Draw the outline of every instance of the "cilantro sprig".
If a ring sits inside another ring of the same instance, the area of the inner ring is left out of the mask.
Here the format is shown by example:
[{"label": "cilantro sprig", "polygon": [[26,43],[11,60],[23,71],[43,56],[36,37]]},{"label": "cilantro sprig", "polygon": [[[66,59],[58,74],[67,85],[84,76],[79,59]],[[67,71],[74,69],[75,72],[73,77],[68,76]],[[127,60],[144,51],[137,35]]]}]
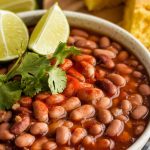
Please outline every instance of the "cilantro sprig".
[{"label": "cilantro sprig", "polygon": [[[74,47],[68,47],[67,48],[66,43],[60,43],[52,57],[49,60],[47,57],[38,55],[38,54],[32,52],[28,52],[23,55],[25,56],[21,56],[16,63],[8,73],[7,75],[0,75],[0,109],[10,109],[15,102],[20,99],[21,95],[21,94],[32,97],[38,93],[42,91],[49,91],[53,94],[60,93],[65,89],[67,80],[65,71],[58,67],[59,64],[62,64],[65,58],[71,55],[75,55],[79,54],[79,50],[78,50]],[[13,80],[14,76],[18,76],[21,78],[19,81]],[[50,65],[50,61],[54,59],[56,61],[54,65]]]},{"label": "cilantro sprig", "polygon": [[54,65],[54,66],[51,67],[48,73],[49,75],[48,83],[49,87],[50,88],[52,93],[55,94],[63,92],[64,88],[65,90],[67,80],[66,76],[66,72],[59,68],[58,69],[58,65],[63,63],[64,59],[70,55],[76,55],[80,54],[79,50],[78,50],[74,47],[73,46],[69,48],[68,49],[65,43],[60,43],[55,51],[55,52],[52,57],[51,59],[55,59],[56,61]]}]

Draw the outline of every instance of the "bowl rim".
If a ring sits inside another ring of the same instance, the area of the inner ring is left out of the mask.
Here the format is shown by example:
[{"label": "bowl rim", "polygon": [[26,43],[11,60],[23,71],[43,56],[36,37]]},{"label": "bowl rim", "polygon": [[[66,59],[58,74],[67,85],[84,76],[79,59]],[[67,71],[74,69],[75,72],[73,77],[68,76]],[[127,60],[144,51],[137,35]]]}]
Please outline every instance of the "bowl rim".
[{"label": "bowl rim", "polygon": [[[135,45],[140,48],[142,52],[140,53],[144,56],[148,56],[146,57],[149,58],[149,62],[148,59],[147,62],[143,63],[145,62],[142,62],[148,73],[148,74],[150,78],[150,69],[148,69],[148,65],[145,64],[148,62],[149,65],[150,63],[150,54],[147,49],[143,44],[127,31],[115,24],[108,21],[104,19],[100,18],[87,14],[76,12],[68,11],[64,11],[64,12],[68,19],[69,18],[78,18],[89,21],[94,22],[98,24],[104,24],[108,29],[112,28],[118,32],[122,33],[122,36],[127,36],[133,43]],[[150,137],[150,133],[149,135],[150,129],[150,121],[149,121],[146,128],[142,134],[128,149],[129,150],[140,150],[146,143]],[[26,22],[24,23],[28,23],[27,18],[31,18],[31,19],[35,18],[38,19],[47,11],[45,10],[35,10],[31,11],[23,12],[16,14]],[[128,47],[126,46],[128,45],[124,44],[125,47]],[[139,57],[138,59],[140,59]],[[143,59],[142,61],[144,61]]]}]

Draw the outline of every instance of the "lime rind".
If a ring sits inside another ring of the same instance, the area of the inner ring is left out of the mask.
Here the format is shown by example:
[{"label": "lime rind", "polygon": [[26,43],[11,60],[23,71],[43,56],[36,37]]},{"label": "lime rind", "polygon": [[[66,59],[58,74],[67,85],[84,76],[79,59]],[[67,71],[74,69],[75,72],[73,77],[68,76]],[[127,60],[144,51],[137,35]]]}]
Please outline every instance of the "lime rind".
[{"label": "lime rind", "polygon": [[70,31],[68,22],[66,17],[62,11],[59,7],[57,3],[52,7],[47,12],[41,19],[36,26],[33,32],[32,32],[28,47],[35,52],[42,55],[48,55],[54,52],[60,42],[66,42],[68,38],[69,34]]}]

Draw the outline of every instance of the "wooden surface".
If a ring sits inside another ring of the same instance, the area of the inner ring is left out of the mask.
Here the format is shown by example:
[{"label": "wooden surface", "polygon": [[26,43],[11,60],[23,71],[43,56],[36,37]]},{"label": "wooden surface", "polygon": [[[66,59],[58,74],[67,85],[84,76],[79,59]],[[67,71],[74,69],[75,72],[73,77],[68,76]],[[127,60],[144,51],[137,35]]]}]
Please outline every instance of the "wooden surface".
[{"label": "wooden surface", "polygon": [[[84,0],[58,0],[57,2],[59,3],[60,7],[64,10],[69,10],[81,12],[91,14],[96,16],[101,17],[110,21],[115,22],[113,23],[118,23],[122,21],[123,13],[123,11],[124,5],[122,4],[118,6],[113,8],[105,9],[98,11],[89,12],[86,7],[83,1]],[[47,9],[53,4],[57,1],[55,0],[43,0],[43,8]]]}]

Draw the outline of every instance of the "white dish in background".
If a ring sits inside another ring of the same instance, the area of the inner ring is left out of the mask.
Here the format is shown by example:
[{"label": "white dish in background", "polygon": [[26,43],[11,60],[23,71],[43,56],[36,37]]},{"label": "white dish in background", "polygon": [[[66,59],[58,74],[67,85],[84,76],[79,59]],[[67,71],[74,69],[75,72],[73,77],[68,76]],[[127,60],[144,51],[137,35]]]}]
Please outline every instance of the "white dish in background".
[{"label": "white dish in background", "polygon": [[[65,13],[69,22],[70,25],[72,26],[79,27],[84,29],[88,29],[89,31],[93,31],[97,33],[103,34],[108,36],[120,43],[130,50],[143,64],[145,67],[148,73],[148,74],[150,78],[150,55],[148,51],[143,45],[142,43],[141,43],[129,33],[120,27],[103,19],[98,18],[90,15],[85,15],[87,14],[73,12],[69,11],[65,11]],[[35,25],[37,22],[46,11],[44,10],[39,10],[35,11],[31,11],[17,14],[24,20],[24,22],[28,25]],[[141,150],[148,140],[150,136],[150,120],[145,130],[141,136],[136,140],[136,142],[129,147],[128,150]]]}]

